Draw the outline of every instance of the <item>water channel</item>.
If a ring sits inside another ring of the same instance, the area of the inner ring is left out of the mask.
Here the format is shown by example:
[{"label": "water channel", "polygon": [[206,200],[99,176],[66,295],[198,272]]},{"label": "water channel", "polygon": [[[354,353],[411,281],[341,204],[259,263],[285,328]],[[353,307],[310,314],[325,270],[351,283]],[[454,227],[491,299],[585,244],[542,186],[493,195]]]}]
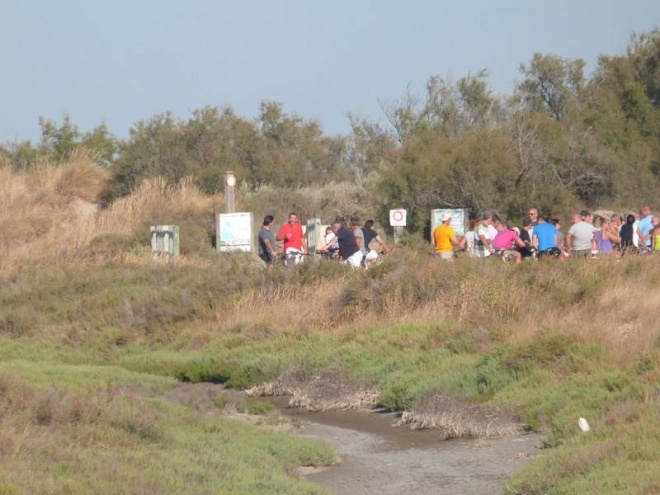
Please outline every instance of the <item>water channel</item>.
[{"label": "water channel", "polygon": [[441,494],[494,495],[503,493],[508,479],[542,452],[537,448],[541,438],[533,434],[494,439],[441,441],[437,430],[413,431],[405,427],[393,427],[397,419],[393,413],[369,411],[322,412],[311,413],[285,407],[279,404],[284,415],[295,417],[303,426],[297,434],[314,437],[333,445],[341,459],[341,463],[333,467],[310,471],[305,474],[307,480],[330,487],[337,495],[384,495],[395,494],[436,495]]}]

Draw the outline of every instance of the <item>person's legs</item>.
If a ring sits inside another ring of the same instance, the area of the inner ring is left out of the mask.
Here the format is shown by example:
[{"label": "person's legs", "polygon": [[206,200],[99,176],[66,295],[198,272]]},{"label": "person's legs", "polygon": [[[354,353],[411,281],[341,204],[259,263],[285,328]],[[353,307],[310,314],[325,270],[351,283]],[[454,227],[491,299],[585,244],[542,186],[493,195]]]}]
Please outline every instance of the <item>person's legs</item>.
[{"label": "person's legs", "polygon": [[287,248],[285,255],[285,259],[288,264],[296,265],[302,262],[303,258],[303,254],[300,250],[293,248]]},{"label": "person's legs", "polygon": [[349,265],[353,268],[359,268],[361,264],[363,256],[362,252],[361,251],[357,251],[356,253],[351,256],[346,260]]},{"label": "person's legs", "polygon": [[571,254],[574,258],[579,259],[588,259],[591,253],[591,250],[587,249],[585,250],[573,250]]},{"label": "person's legs", "polygon": [[367,254],[365,258],[366,261],[368,262],[376,260],[378,258],[378,254],[377,251],[373,250],[370,250]]}]

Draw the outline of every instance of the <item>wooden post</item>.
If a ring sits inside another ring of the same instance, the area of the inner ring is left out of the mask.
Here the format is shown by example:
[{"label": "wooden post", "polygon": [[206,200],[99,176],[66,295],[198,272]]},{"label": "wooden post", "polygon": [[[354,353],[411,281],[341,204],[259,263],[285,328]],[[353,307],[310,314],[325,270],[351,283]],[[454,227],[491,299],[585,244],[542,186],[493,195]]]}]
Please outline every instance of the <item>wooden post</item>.
[{"label": "wooden post", "polygon": [[404,227],[402,226],[396,226],[394,227],[393,228],[393,234],[394,244],[399,244],[399,243],[404,231]]},{"label": "wooden post", "polygon": [[226,213],[235,213],[235,196],[236,178],[233,172],[229,171],[225,173],[225,187],[224,191],[226,203]]},{"label": "wooden post", "polygon": [[324,235],[324,232],[321,231],[321,222],[319,218],[312,218],[307,221],[306,233],[305,231],[308,252],[310,255],[316,253],[316,249]]}]

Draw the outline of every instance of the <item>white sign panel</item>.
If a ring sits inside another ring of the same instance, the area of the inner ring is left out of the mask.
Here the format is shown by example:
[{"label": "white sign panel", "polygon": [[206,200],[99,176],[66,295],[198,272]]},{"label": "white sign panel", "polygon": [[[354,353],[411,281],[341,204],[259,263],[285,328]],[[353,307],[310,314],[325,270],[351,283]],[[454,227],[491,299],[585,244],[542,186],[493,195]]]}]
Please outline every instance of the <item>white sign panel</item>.
[{"label": "white sign panel", "polygon": [[230,252],[235,251],[252,252],[252,213],[248,212],[240,212],[238,213],[218,214],[218,244],[220,252]]},{"label": "white sign panel", "polygon": [[389,215],[390,222],[390,226],[395,227],[406,227],[406,215],[407,213],[405,209],[394,209],[390,211],[390,217]]},{"label": "white sign panel", "polygon": [[434,209],[431,214],[431,233],[442,221],[442,214],[447,213],[451,215],[452,219],[450,224],[457,236],[464,236],[467,231],[469,218],[467,209]]}]

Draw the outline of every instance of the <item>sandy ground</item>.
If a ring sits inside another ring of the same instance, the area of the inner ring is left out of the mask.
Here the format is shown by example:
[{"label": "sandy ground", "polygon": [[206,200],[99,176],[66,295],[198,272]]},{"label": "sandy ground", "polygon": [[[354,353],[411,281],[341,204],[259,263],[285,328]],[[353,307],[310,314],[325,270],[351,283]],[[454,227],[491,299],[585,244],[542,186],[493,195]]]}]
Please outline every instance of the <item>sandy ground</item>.
[{"label": "sandy ground", "polygon": [[506,481],[539,453],[539,436],[527,435],[497,439],[466,441],[461,440],[441,441],[437,432],[431,430],[414,431],[401,427],[392,427],[397,418],[391,414],[363,411],[319,413],[307,413],[285,410],[285,414],[295,416],[304,424],[299,434],[317,438],[332,444],[343,462],[337,466],[309,472],[304,476],[310,481],[330,487],[338,495],[400,494],[404,493],[417,495],[442,494],[494,495],[503,493]]}]

